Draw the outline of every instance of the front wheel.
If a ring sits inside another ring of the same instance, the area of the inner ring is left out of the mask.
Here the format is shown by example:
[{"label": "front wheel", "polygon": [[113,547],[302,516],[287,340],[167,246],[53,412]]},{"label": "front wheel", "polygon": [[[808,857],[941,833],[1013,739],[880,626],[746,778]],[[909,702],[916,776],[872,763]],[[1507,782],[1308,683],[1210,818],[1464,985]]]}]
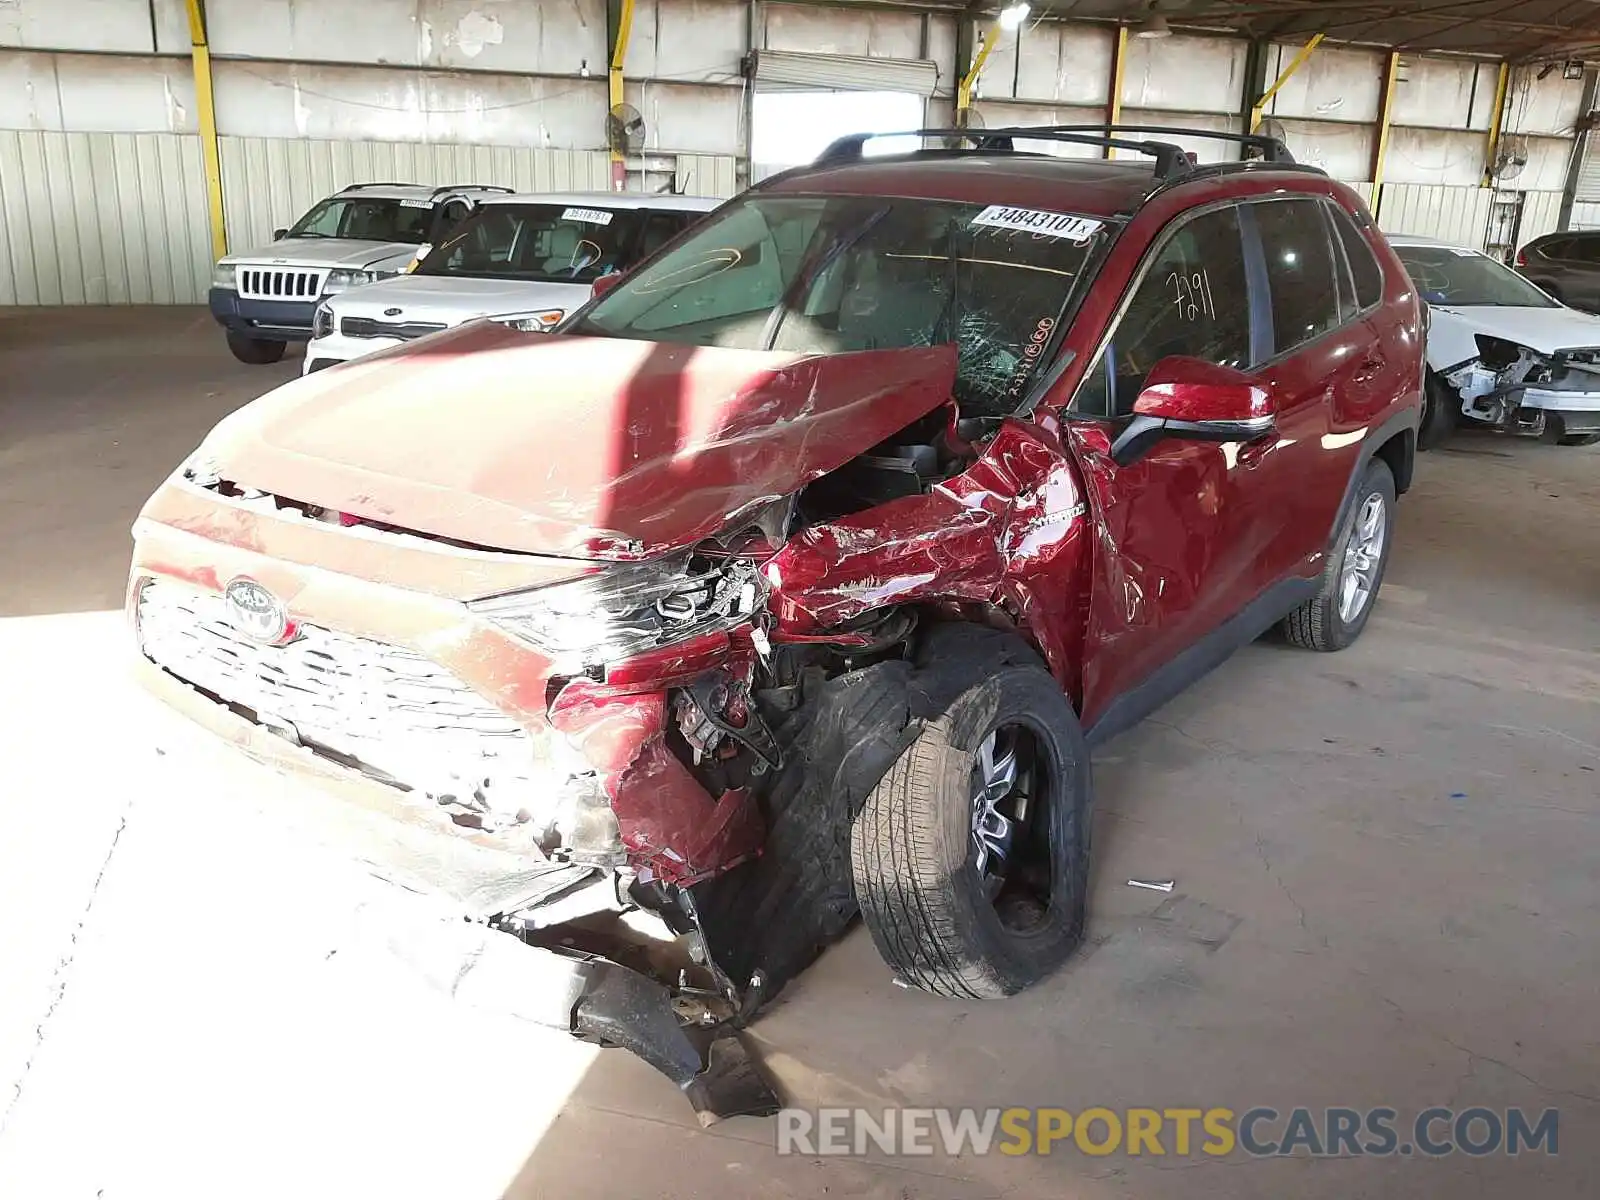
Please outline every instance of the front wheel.
[{"label": "front wheel", "polygon": [[1422,419],[1417,435],[1417,450],[1422,451],[1435,449],[1449,439],[1456,429],[1460,415],[1460,398],[1452,388],[1430,370],[1427,374],[1424,389],[1424,406]]},{"label": "front wheel", "polygon": [[228,348],[235,358],[240,362],[253,365],[265,365],[278,362],[284,357],[287,343],[283,341],[250,338],[230,330],[226,336]]},{"label": "front wheel", "polygon": [[851,828],[851,862],[858,905],[878,951],[900,980],[935,994],[963,998],[997,998],[1014,994],[1052,972],[1077,948],[1084,931],[1089,859],[1091,784],[1089,757],[1075,714],[1056,681],[1040,666],[1005,665],[967,687],[921,732],[867,799]]},{"label": "front wheel", "polygon": [[1546,426],[1541,439],[1547,443],[1565,447],[1579,447],[1591,445],[1600,442],[1600,433],[1589,432],[1574,434],[1568,434],[1563,420],[1558,414],[1546,413]]},{"label": "front wheel", "polygon": [[1338,651],[1356,641],[1368,621],[1383,579],[1389,555],[1396,497],[1392,472],[1386,462],[1375,458],[1369,463],[1356,490],[1355,500],[1338,538],[1328,556],[1317,594],[1286,617],[1282,625],[1286,638],[1295,645],[1319,651]]}]

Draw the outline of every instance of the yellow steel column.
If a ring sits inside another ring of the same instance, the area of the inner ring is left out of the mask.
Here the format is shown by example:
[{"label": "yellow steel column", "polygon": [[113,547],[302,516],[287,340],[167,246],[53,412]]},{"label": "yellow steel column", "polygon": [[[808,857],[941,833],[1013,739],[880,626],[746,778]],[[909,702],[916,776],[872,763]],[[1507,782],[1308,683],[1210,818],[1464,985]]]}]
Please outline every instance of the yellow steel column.
[{"label": "yellow steel column", "polygon": [[197,112],[209,201],[211,237],[214,258],[220,259],[227,253],[227,246],[218,142],[212,81],[212,74],[204,6],[204,0],[187,0]]},{"label": "yellow steel column", "polygon": [[[623,69],[631,32],[631,26],[636,0],[621,0],[616,23],[615,37],[608,69],[609,105],[613,111],[625,102]],[[613,189],[619,191],[624,190],[626,180],[625,151],[613,145],[610,150]]]},{"label": "yellow steel column", "polygon": [[956,99],[956,125],[964,129],[966,122],[966,114],[970,108],[974,89],[980,74],[1002,31],[1001,23],[996,20],[981,43],[979,50],[967,74],[959,81]]},{"label": "yellow steel column", "polygon": [[[1122,111],[1122,96],[1129,36],[1127,25],[1119,25],[1114,45],[1109,82],[1109,91],[1106,109],[1108,128],[1119,124]],[[1109,146],[1104,149],[1104,156],[1109,159],[1115,157],[1115,150]]]},{"label": "yellow steel column", "polygon": [[1296,72],[1312,55],[1324,37],[1324,33],[1316,33],[1282,71],[1276,80],[1264,93],[1252,108],[1251,114],[1250,133],[1256,133],[1262,124],[1266,107],[1280,90]]},{"label": "yellow steel column", "polygon": [[1498,144],[1502,134],[1505,105],[1510,79],[1510,64],[1502,61],[1499,68],[1498,78],[1490,124],[1487,136],[1485,155],[1485,165],[1481,186],[1492,187],[1494,167],[1498,149]]},{"label": "yellow steel column", "polygon": [[1391,129],[1393,104],[1400,61],[1400,51],[1392,50],[1387,59],[1372,160],[1373,210],[1375,216],[1381,208],[1383,177]]}]

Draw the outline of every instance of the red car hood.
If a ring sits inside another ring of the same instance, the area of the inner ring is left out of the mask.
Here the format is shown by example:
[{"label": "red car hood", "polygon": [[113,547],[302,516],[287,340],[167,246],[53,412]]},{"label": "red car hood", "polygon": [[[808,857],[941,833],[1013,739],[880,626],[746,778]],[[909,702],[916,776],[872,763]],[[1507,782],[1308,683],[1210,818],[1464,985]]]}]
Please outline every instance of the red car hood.
[{"label": "red car hood", "polygon": [[502,550],[602,558],[636,558],[690,545],[722,528],[732,514],[762,499],[784,496],[882,441],[949,398],[957,362],[954,346],[811,356],[520,332],[480,322],[288,384],[223,420],[203,447],[206,455],[229,481],[395,526]]}]

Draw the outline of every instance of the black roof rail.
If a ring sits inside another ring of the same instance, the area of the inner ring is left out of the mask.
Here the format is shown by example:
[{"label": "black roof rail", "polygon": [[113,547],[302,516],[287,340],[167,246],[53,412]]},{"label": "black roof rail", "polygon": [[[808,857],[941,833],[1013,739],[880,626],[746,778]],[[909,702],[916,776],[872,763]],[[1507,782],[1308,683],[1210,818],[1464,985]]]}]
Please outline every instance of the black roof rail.
[{"label": "black roof rail", "polygon": [[433,189],[431,194],[435,196],[451,191],[492,191],[510,194],[514,193],[514,188],[497,185],[468,184],[439,185]]},{"label": "black roof rail", "polygon": [[1278,138],[1260,134],[1241,134],[1175,126],[1139,126],[1124,124],[1103,124],[1099,125],[1065,125],[1044,127],[1052,130],[1071,133],[1100,132],[1109,135],[1116,131],[1136,131],[1149,134],[1188,136],[1235,142],[1249,148],[1259,150],[1270,164],[1293,165],[1297,161],[1284,142]]},{"label": "black roof rail", "polygon": [[342,191],[356,191],[368,188],[383,187],[416,187],[420,185],[391,181],[384,182],[368,181],[348,184]]},{"label": "black roof rail", "polygon": [[837,138],[811,163],[814,167],[835,165],[862,160],[865,142],[885,137],[956,138],[970,141],[978,151],[1015,152],[1015,139],[1044,140],[1125,150],[1155,157],[1155,178],[1165,179],[1187,173],[1193,166],[1183,148],[1171,143],[1118,137],[1100,127],[1018,127],[987,129],[938,128],[878,133],[856,133]]}]

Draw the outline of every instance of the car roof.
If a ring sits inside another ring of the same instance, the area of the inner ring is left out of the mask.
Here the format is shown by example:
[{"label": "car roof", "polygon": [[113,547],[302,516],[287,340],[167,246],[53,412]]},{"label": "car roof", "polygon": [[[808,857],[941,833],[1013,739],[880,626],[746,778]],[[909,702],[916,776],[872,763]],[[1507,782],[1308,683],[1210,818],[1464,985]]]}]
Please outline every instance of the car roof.
[{"label": "car roof", "polygon": [[[914,155],[869,157],[854,161],[791,170],[759,184],[760,190],[771,193],[901,196],[968,202],[996,202],[1021,207],[1069,208],[1090,215],[1110,216],[1136,206],[1154,183],[1152,163],[1080,159],[1012,151],[986,154],[968,152],[924,153]],[[1070,203],[1063,198],[1064,187],[1072,192]]]},{"label": "car roof", "polygon": [[665,194],[625,193],[601,191],[587,192],[539,193],[535,192],[492,196],[486,204],[556,204],[570,206],[585,206],[612,209],[648,209],[674,211],[711,211],[725,202],[720,198]]},{"label": "car roof", "polygon": [[388,199],[441,199],[448,194],[466,194],[470,195],[487,194],[499,195],[506,194],[510,189],[493,185],[466,184],[460,185],[431,185],[396,183],[351,184],[333,194],[338,197],[359,196],[365,198]]},{"label": "car roof", "polygon": [[1062,210],[1105,218],[1131,215],[1158,188],[1179,188],[1191,182],[1215,183],[1236,169],[1253,179],[1282,175],[1285,180],[1303,182],[1312,169],[1292,165],[1281,168],[1259,162],[1201,166],[1192,173],[1157,181],[1152,159],[1113,160],[1078,158],[1024,152],[923,151],[903,156],[870,157],[793,169],[759,184],[758,189],[767,193],[896,196]]}]

